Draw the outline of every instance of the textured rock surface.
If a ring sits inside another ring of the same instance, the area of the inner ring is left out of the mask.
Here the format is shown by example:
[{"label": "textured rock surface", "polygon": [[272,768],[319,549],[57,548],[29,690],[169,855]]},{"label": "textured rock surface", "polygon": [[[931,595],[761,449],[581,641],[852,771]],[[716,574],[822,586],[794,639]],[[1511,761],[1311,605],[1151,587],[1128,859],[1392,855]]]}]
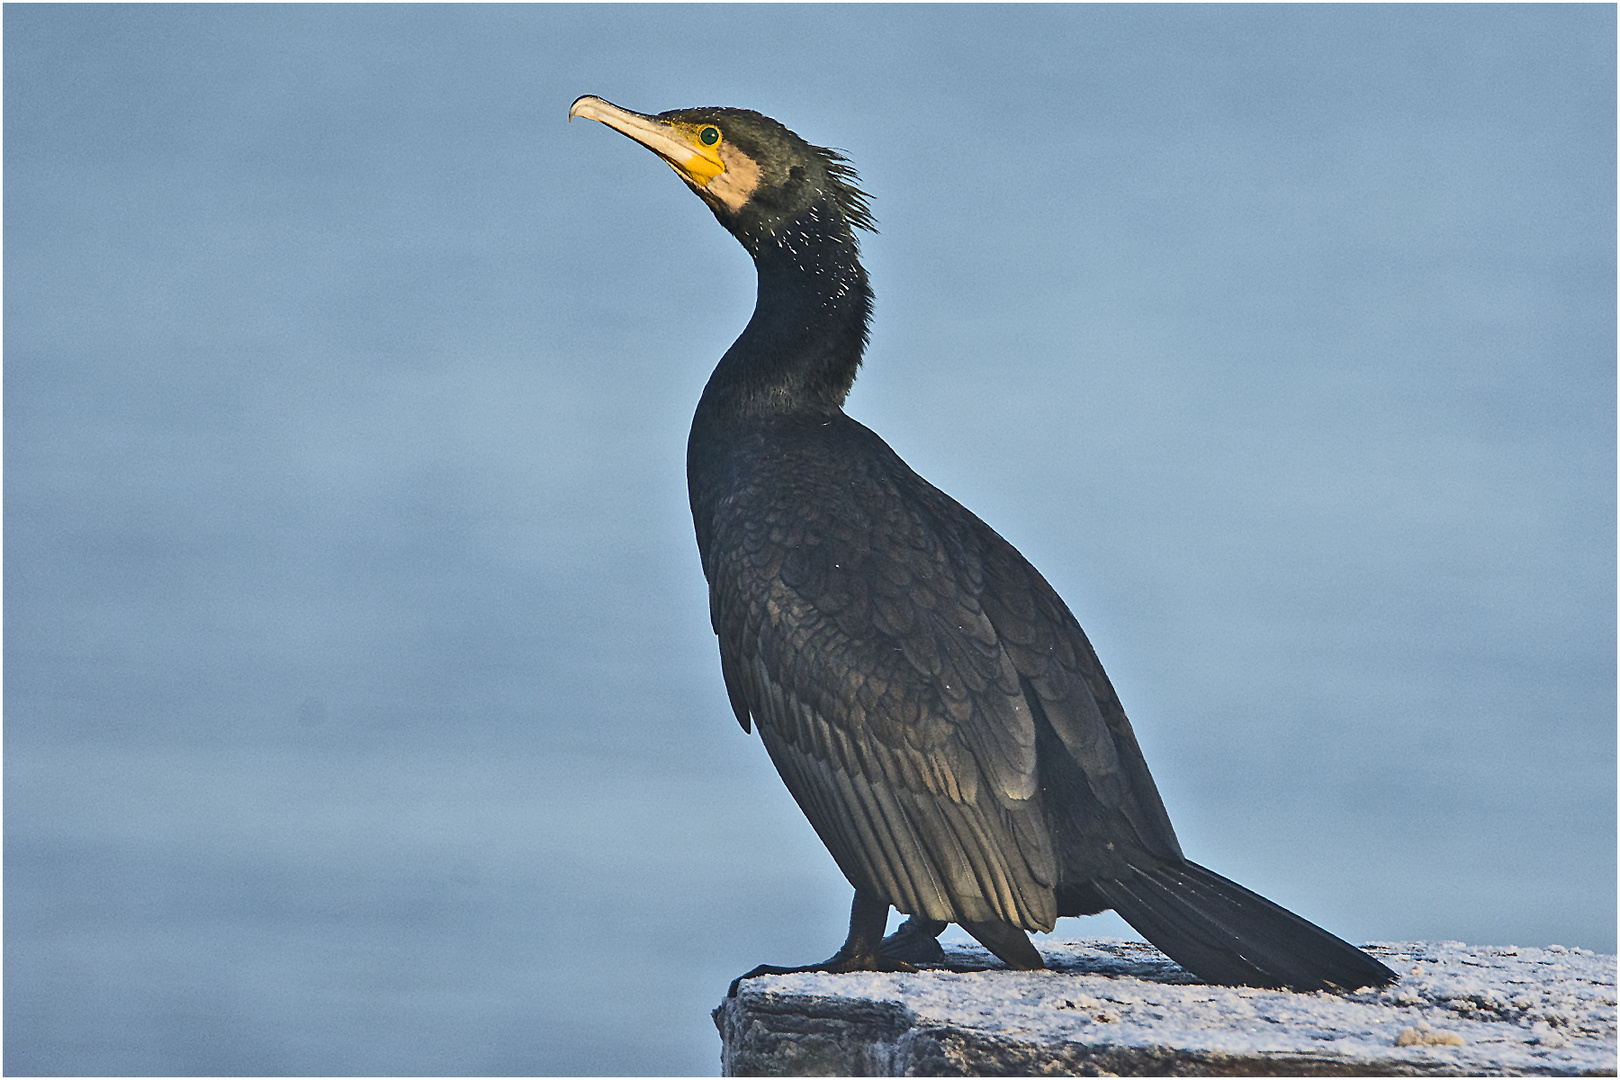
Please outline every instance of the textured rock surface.
[{"label": "textured rock surface", "polygon": [[1196,982],[1151,947],[1126,941],[1039,941],[1051,971],[1008,972],[977,947],[946,946],[951,963],[985,968],[969,972],[933,970],[913,974],[791,975],[750,979],[715,1012],[725,1075],[1369,1075],[1614,1075],[1616,1064],[1615,958],[1579,950],[1466,946],[1459,943],[1381,943],[1368,948],[1403,976],[1393,987],[1343,996],[1207,986]]}]

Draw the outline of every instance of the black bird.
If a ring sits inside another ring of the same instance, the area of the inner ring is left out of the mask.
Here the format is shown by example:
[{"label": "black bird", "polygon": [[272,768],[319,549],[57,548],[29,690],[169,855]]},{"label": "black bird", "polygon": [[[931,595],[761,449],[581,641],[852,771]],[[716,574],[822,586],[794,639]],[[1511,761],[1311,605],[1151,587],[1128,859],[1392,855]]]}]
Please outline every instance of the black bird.
[{"label": "black bird", "polygon": [[[1395,980],[1390,969],[1332,934],[1184,857],[1122,706],[1075,617],[1033,566],[988,525],[911,470],[879,437],[841,411],[865,349],[872,296],[853,230],[874,228],[866,196],[842,154],[810,144],[774,120],[747,109],[695,108],[645,116],[585,95],[569,111],[618,130],[663,158],[754,258],[759,276],[753,317],[713,371],[697,408],[688,443],[689,494],[726,689],[745,733],[753,723],[780,775],[855,890],[848,938],[835,956],[809,968],[759,968],[749,973],[910,969],[903,956],[927,956],[944,924],[955,921],[1014,969],[1044,966],[1025,931],[1050,931],[1056,918],[1114,910],[1179,964],[1206,982],[1306,990],[1351,989]],[[913,919],[886,944],[882,937],[891,904]]]}]

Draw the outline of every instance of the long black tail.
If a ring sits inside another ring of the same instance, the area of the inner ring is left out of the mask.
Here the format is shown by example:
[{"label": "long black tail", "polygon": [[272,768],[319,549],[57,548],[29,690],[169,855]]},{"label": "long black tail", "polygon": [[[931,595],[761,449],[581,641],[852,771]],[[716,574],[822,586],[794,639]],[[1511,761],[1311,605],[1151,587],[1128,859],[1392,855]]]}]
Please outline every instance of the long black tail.
[{"label": "long black tail", "polygon": [[1192,862],[1182,862],[1151,870],[1136,869],[1118,879],[1093,881],[1091,885],[1145,938],[1198,978],[1216,984],[1290,988],[1299,991],[1348,990],[1394,982],[1398,976],[1382,963],[1332,934],[1234,882]]}]

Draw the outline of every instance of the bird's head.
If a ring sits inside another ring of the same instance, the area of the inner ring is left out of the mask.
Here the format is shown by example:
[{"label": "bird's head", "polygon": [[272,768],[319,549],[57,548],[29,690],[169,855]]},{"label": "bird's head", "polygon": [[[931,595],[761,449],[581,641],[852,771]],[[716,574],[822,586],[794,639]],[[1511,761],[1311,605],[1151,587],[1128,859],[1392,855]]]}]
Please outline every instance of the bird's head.
[{"label": "bird's head", "polygon": [[812,145],[775,120],[751,110],[716,107],[684,109],[649,115],[629,111],[589,94],[574,101],[568,116],[597,120],[647,147],[664,160],[711,208],[721,223],[755,255],[763,239],[775,235],[779,227],[819,204],[831,205],[850,227],[874,229],[866,194],[859,189],[854,171],[839,152]]}]

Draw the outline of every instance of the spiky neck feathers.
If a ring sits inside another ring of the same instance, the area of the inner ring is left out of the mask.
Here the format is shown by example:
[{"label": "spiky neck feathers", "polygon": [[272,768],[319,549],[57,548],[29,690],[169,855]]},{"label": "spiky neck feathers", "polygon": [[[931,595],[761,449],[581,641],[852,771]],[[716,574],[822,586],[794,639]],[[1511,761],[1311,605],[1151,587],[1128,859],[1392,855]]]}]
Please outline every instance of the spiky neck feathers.
[{"label": "spiky neck feathers", "polygon": [[872,296],[848,216],[830,194],[743,240],[754,256],[758,274],[758,297],[751,321],[717,366],[705,390],[698,414],[756,415],[831,412],[841,407],[853,382],[866,344]]}]

